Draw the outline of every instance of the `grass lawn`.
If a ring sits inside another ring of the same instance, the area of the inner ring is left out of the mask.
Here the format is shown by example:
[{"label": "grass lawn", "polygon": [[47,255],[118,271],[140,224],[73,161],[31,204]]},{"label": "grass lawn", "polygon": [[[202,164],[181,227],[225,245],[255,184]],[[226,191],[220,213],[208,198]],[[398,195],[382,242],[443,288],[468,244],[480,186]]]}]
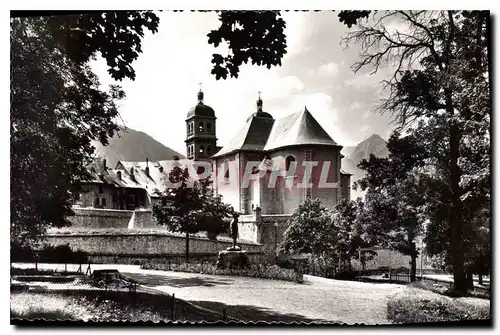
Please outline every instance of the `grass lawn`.
[{"label": "grass lawn", "polygon": [[[436,284],[431,281],[424,280],[422,281],[417,281],[412,283],[407,286],[411,287],[418,288],[431,291],[440,294],[444,295],[448,295],[449,290],[450,286],[446,284],[440,283],[436,285]],[[482,289],[475,288],[467,292],[467,297],[472,297],[486,299],[490,299],[490,291]]]},{"label": "grass lawn", "polygon": [[389,320],[395,323],[422,323],[452,321],[485,320],[490,320],[490,301],[486,299],[474,298],[452,298],[445,296],[426,290],[410,287],[393,295],[388,302],[387,315]]},{"label": "grass lawn", "polygon": [[[218,313],[201,309],[178,299],[174,300],[171,296],[144,292],[138,292],[134,293],[119,291],[73,290],[64,291],[32,292],[11,292],[11,319],[77,320],[90,321],[113,321],[118,320],[137,321],[141,320],[154,322],[175,320],[184,321],[202,321],[213,322],[222,320],[222,316]],[[173,314],[172,319],[172,305],[174,305]]]}]

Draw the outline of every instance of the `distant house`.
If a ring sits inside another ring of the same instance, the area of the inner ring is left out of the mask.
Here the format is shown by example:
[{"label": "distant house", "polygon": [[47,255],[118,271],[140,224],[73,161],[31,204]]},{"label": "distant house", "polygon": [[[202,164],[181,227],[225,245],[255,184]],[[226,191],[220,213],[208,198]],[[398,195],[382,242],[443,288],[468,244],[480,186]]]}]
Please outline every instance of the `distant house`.
[{"label": "distant house", "polygon": [[[145,161],[141,162],[119,161],[114,169],[106,166],[106,159],[97,159],[87,168],[91,174],[92,179],[82,185],[82,191],[76,206],[79,207],[107,209],[132,210],[142,208],[146,209],[151,208],[152,204],[158,199],[157,191],[163,191],[164,187],[164,178],[168,178],[168,174],[171,170],[173,165],[173,161],[169,160],[154,162]],[[179,161],[181,165],[185,161]]]}]

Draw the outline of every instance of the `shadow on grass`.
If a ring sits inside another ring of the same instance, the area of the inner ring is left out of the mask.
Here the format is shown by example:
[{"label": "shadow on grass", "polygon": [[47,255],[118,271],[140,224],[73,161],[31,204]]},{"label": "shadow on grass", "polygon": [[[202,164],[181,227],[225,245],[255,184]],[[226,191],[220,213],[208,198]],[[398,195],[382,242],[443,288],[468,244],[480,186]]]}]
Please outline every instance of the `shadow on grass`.
[{"label": "shadow on grass", "polygon": [[413,287],[426,290],[431,291],[438,294],[450,297],[470,297],[483,299],[487,299],[487,300],[491,299],[491,295],[489,290],[482,289],[476,288],[468,291],[465,295],[461,294],[458,294],[451,289],[449,285],[444,284],[436,284],[431,281],[423,280],[424,281],[419,281],[408,284],[409,287]]},{"label": "shadow on grass", "polygon": [[229,285],[235,281],[231,279],[218,279],[202,277],[194,277],[190,278],[174,277],[162,275],[145,274],[131,273],[122,273],[126,277],[132,279],[136,281],[140,284],[148,286],[161,286],[184,287],[193,287],[197,286],[208,287],[224,285]]},{"label": "shadow on grass", "polygon": [[281,313],[265,308],[248,305],[227,305],[223,303],[211,301],[188,301],[193,304],[213,311],[220,311],[221,315],[225,309],[226,310],[227,316],[234,319],[245,322],[269,322],[298,323],[306,322],[307,323],[329,323],[330,321],[319,319],[312,319],[296,314],[289,314]]},{"label": "shadow on grass", "polygon": [[[58,320],[62,317],[66,319],[79,320],[78,316],[73,314],[76,306],[84,307],[88,312],[91,321],[98,322],[104,322],[117,320],[124,321],[168,321],[173,320],[177,321],[208,322],[216,322],[224,319],[220,313],[198,307],[166,294],[141,291],[134,292],[94,290],[69,290],[26,292],[17,292],[13,294],[26,296],[27,301],[32,300],[27,298],[31,295],[36,295],[37,301],[26,313],[20,313],[11,309],[11,324],[20,324],[17,319],[30,319],[43,318],[48,321]],[[54,310],[52,306],[48,306],[45,297],[49,298],[54,297],[66,300],[65,311]]]}]

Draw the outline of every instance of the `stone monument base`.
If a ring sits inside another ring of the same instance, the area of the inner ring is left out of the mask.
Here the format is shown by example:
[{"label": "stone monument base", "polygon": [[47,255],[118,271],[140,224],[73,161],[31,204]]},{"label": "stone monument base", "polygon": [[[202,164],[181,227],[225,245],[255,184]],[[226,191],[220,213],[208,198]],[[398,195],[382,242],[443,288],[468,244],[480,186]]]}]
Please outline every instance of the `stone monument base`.
[{"label": "stone monument base", "polygon": [[249,266],[250,262],[246,250],[241,250],[240,246],[236,246],[236,248],[232,247],[226,249],[218,253],[218,259],[216,265],[217,269],[238,268],[245,268]]}]

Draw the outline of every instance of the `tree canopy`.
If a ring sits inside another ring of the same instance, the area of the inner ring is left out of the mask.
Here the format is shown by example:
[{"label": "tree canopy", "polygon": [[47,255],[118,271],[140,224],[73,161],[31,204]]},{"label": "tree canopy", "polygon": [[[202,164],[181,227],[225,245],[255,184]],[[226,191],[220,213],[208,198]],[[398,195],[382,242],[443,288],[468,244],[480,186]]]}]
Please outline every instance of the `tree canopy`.
[{"label": "tree canopy", "polygon": [[230,217],[234,212],[231,206],[223,203],[221,195],[216,195],[210,184],[210,180],[206,179],[194,180],[189,174],[188,168],[177,165],[169,172],[168,183],[164,191],[158,192],[160,199],[157,203],[152,206],[153,214],[158,224],[165,225],[171,232],[180,232],[186,234],[186,260],[189,260],[189,234],[194,234],[203,231],[207,232],[211,236],[226,232],[228,227],[223,218]]},{"label": "tree canopy", "polygon": [[[490,164],[490,126],[491,104],[490,94],[491,66],[490,38],[491,34],[490,12],[486,11],[344,11],[339,13],[339,20],[350,28],[343,40],[345,46],[355,44],[360,47],[359,59],[353,64],[354,72],[367,68],[374,74],[383,66],[391,65],[392,75],[383,83],[386,93],[377,111],[391,114],[398,128],[413,145],[401,152],[400,167],[395,172],[405,173],[407,167],[416,163],[412,160],[406,161],[414,148],[423,148],[424,154],[417,163],[418,171],[414,173],[415,181],[404,177],[405,187],[382,185],[384,190],[403,196],[396,211],[386,205],[389,200],[374,196],[365,206],[376,206],[369,211],[381,217],[393,215],[397,217],[408,210],[400,206],[406,203],[413,211],[418,212],[410,200],[415,191],[410,187],[412,183],[422,187],[419,197],[425,203],[422,214],[430,221],[426,234],[430,251],[441,254],[453,272],[456,292],[465,292],[470,282],[474,254],[483,254],[489,251],[487,243],[483,243],[489,235],[489,214],[491,187]],[[275,56],[286,52],[286,43],[267,43],[268,49],[260,43],[258,50],[246,49],[243,59],[268,59],[267,66],[281,64]],[[268,30],[283,26],[278,14],[273,14],[267,22]],[[372,169],[381,171],[383,161],[371,160]],[[238,53],[240,45],[234,43],[230,48],[230,53]],[[279,30],[276,41],[283,41],[284,32]],[[251,31],[241,32],[237,35],[249,38]],[[379,176],[368,181],[373,187]],[[397,23],[397,27],[389,29],[390,23]],[[380,232],[374,231],[372,236],[380,236]],[[231,69],[231,74],[237,73],[236,68]],[[385,229],[373,225],[373,229]]]},{"label": "tree canopy", "polygon": [[117,122],[119,117],[116,101],[125,97],[125,93],[116,84],[107,91],[100,90],[98,77],[91,71],[88,62],[99,53],[106,59],[111,74],[115,79],[134,78],[134,72],[131,65],[141,51],[141,39],[146,29],[156,33],[158,24],[157,16],[150,11],[132,12],[122,12],[81,14],[43,17],[18,17],[11,18],[11,175],[11,234],[13,242],[23,245],[36,244],[47,228],[68,225],[67,216],[72,214],[71,206],[78,197],[79,184],[89,177],[85,167],[93,155],[92,140],[98,140],[105,144],[118,128]]}]

